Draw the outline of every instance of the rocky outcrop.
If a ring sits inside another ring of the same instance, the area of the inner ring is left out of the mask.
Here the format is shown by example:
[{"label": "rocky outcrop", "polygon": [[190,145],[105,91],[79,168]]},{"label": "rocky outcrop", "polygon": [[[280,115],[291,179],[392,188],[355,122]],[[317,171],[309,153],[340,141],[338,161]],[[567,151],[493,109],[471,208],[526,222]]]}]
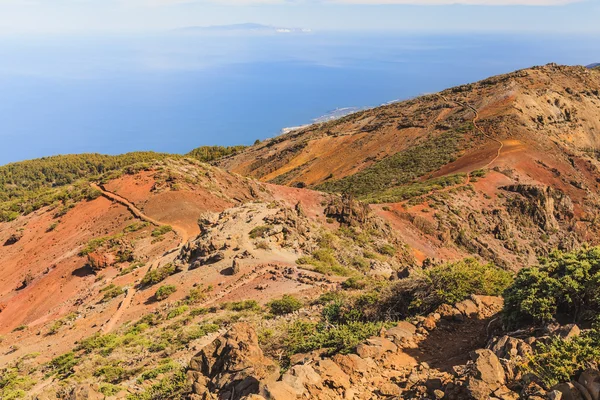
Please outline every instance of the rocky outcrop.
[{"label": "rocky outcrop", "polygon": [[258,344],[258,338],[254,329],[248,323],[239,323],[231,327],[228,331],[201,350],[190,362],[187,374],[188,378],[192,384],[193,392],[191,399],[217,398],[222,399],[239,399],[247,395],[259,393],[261,384],[276,381],[279,376],[279,367],[271,360],[264,355]]},{"label": "rocky outcrop", "polygon": [[572,201],[567,195],[560,191],[547,186],[541,186],[517,184],[504,187],[502,189],[508,192],[516,193],[521,196],[514,196],[509,205],[509,209],[517,212],[530,218],[537,225],[546,232],[550,232],[559,228],[559,221],[563,220],[567,220],[573,217],[574,209]]},{"label": "rocky outcrop", "polygon": [[114,255],[110,253],[98,251],[88,253],[87,258],[87,263],[94,271],[98,271],[114,265],[116,261],[116,259]]},{"label": "rocky outcrop", "polygon": [[5,240],[4,246],[9,246],[14,244],[21,240],[22,236],[23,238],[23,234],[21,231],[17,231],[19,232],[12,233],[6,241]]}]

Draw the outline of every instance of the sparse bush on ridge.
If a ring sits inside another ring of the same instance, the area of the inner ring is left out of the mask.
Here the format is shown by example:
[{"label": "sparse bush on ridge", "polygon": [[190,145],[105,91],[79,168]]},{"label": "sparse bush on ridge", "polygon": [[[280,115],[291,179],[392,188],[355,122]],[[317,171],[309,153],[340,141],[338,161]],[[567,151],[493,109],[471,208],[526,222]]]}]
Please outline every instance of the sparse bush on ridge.
[{"label": "sparse bush on ridge", "polygon": [[289,295],[284,295],[281,299],[275,300],[270,301],[267,306],[272,314],[277,315],[282,315],[291,313],[300,309],[304,305],[301,301],[293,296]]}]

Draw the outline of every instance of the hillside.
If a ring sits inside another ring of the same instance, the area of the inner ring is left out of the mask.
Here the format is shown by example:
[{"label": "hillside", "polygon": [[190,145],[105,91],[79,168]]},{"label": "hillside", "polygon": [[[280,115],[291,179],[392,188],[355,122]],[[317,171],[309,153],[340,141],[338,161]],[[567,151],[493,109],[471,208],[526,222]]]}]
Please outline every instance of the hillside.
[{"label": "hillside", "polygon": [[585,68],[550,65],[521,71],[404,102],[365,111],[296,131],[250,147],[201,147],[184,156],[137,152],[121,156],[81,155],[52,157],[0,167],[0,299],[0,399],[252,400],[335,399],[597,399],[600,392],[600,305],[597,294],[600,265],[599,229],[600,191],[600,73]]},{"label": "hillside", "polygon": [[368,203],[395,226],[421,259],[477,253],[502,265],[518,268],[553,247],[571,248],[575,243],[598,243],[596,222],[599,188],[598,175],[600,143],[600,74],[582,67],[564,67],[551,64],[490,78],[480,82],[450,89],[439,93],[356,113],[338,120],[301,129],[251,147],[240,154],[222,159],[216,164],[232,171],[268,182],[332,192],[349,193]]}]

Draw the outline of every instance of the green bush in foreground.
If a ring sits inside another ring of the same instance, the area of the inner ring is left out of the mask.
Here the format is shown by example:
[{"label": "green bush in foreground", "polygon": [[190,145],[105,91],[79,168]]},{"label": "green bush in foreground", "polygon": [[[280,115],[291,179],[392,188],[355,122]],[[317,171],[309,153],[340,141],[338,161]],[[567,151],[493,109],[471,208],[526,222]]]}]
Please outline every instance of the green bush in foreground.
[{"label": "green bush in foreground", "polygon": [[600,314],[600,261],[600,247],[593,247],[570,252],[554,251],[547,258],[541,258],[539,267],[523,268],[518,274],[514,282],[505,292],[505,320],[509,325],[517,326],[523,323],[543,324],[556,318],[565,322],[588,323],[597,319]]},{"label": "green bush in foreground", "polygon": [[567,339],[563,339],[559,337],[554,337],[547,343],[540,342],[535,352],[525,366],[525,371],[533,373],[543,381],[547,388],[549,388],[560,382],[567,382],[571,380],[577,372],[600,363],[600,332],[596,330],[585,332],[580,336]]},{"label": "green bush in foreground", "polygon": [[170,263],[161,267],[148,271],[144,277],[141,281],[141,285],[144,286],[149,285],[153,285],[162,281],[175,272],[175,266]]}]

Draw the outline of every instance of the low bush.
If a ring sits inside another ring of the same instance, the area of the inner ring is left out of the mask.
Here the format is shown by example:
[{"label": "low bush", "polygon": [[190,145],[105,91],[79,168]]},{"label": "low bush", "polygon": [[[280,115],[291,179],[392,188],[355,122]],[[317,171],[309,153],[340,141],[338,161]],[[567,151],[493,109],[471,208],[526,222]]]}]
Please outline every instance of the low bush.
[{"label": "low bush", "polygon": [[169,296],[177,291],[177,289],[175,285],[163,285],[156,291],[154,296],[157,301],[161,301],[167,299]]},{"label": "low bush", "polygon": [[234,311],[247,311],[245,310],[260,311],[261,308],[257,301],[253,300],[243,300],[243,301],[224,303],[221,306],[222,309]]},{"label": "low bush", "polygon": [[147,286],[156,284],[162,281],[171,275],[175,273],[175,266],[170,263],[161,267],[148,271],[144,277],[140,282],[142,286]]},{"label": "low bush", "polygon": [[277,315],[283,315],[291,313],[298,310],[304,306],[302,302],[293,296],[289,295],[284,295],[281,299],[273,300],[266,304],[272,314]]},{"label": "low bush", "polygon": [[598,288],[600,284],[600,247],[592,247],[569,252],[555,251],[545,258],[540,259],[539,266],[520,270],[514,282],[505,292],[505,321],[511,326],[517,326],[526,323],[542,324],[555,319],[564,322],[591,323],[600,316],[600,292]]},{"label": "low bush", "polygon": [[481,264],[477,260],[469,258],[456,262],[437,265],[415,274],[409,278],[401,280],[384,291],[379,302],[379,311],[384,319],[403,319],[414,314],[426,314],[432,312],[443,304],[454,304],[467,298],[472,294],[481,295],[501,295],[512,282],[512,274],[491,264]]},{"label": "low bush", "polygon": [[99,290],[101,293],[105,293],[102,299],[102,302],[106,302],[123,294],[124,292],[123,288],[119,286],[113,285],[115,284],[111,284]]},{"label": "low bush", "polygon": [[577,372],[600,363],[600,331],[596,330],[591,330],[581,334],[581,336],[565,339],[558,337],[552,337],[548,343],[540,342],[525,366],[526,372],[531,372],[541,379],[548,389],[549,388],[560,382],[568,382],[573,379]]},{"label": "low bush", "polygon": [[258,226],[252,229],[249,233],[249,237],[253,239],[260,238],[273,227],[269,226],[271,225],[261,225],[263,226]]},{"label": "low bush", "polygon": [[167,225],[163,225],[153,230],[151,235],[154,237],[159,237],[163,235],[172,231],[173,231],[173,228],[171,226]]}]

